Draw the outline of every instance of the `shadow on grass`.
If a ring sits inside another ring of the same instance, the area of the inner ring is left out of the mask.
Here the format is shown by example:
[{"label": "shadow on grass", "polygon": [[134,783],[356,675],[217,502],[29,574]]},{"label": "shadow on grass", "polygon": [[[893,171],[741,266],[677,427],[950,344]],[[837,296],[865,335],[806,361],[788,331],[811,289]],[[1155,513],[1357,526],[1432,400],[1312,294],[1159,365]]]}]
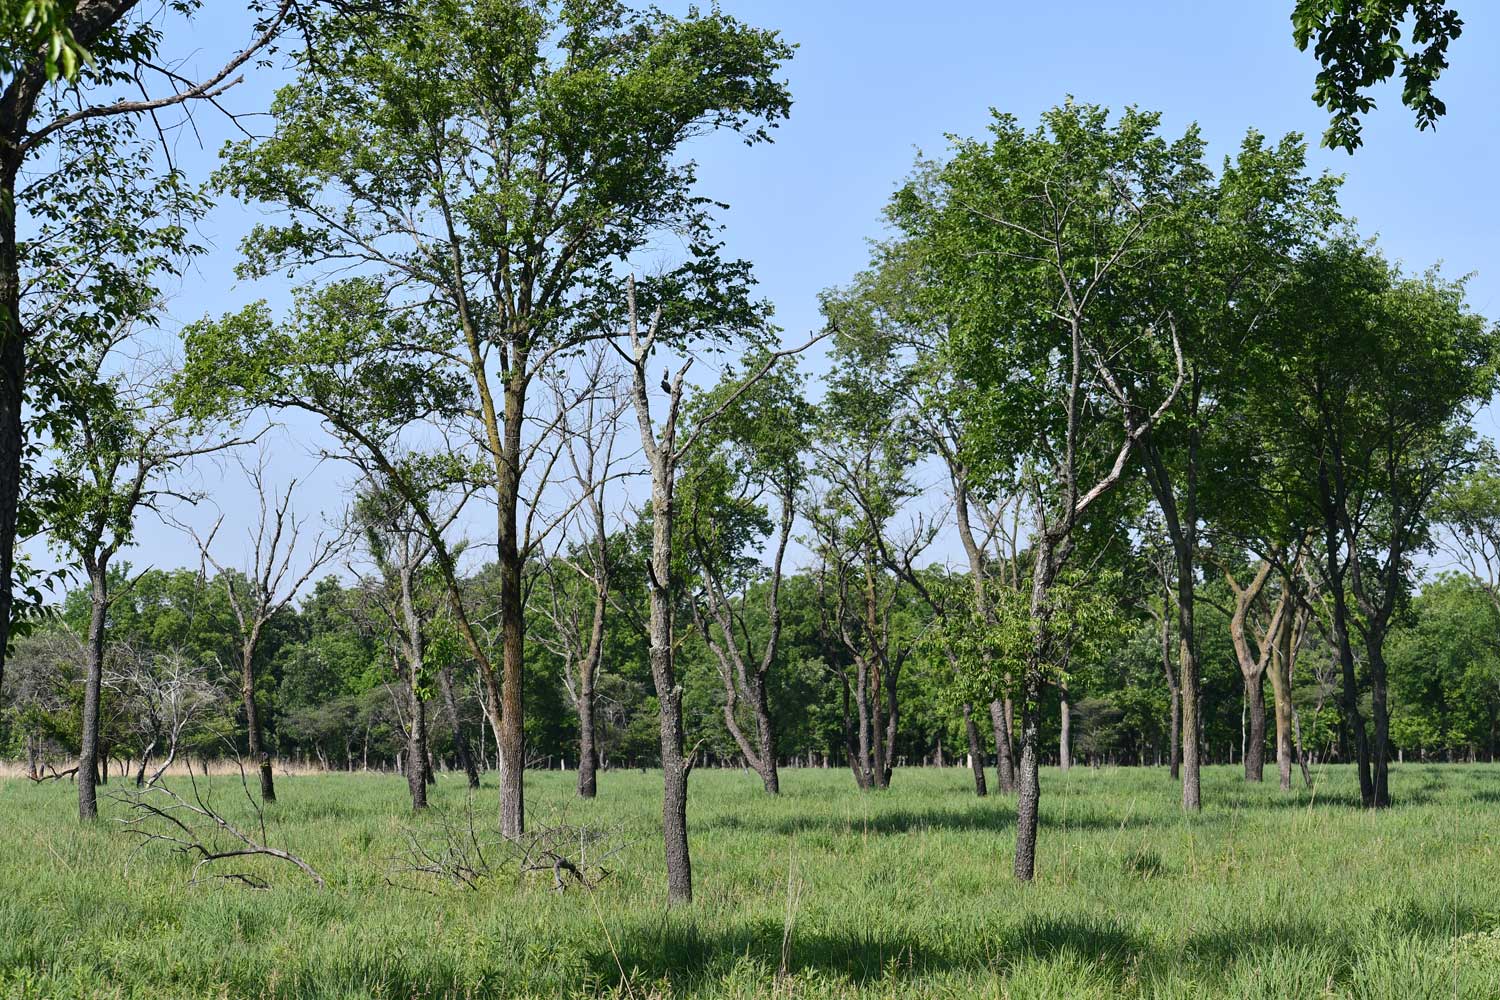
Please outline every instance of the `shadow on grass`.
[{"label": "shadow on grass", "polygon": [[[705,830],[729,830],[786,835],[820,832],[839,835],[868,833],[878,835],[899,835],[931,831],[991,833],[1012,832],[1015,825],[1015,803],[1008,801],[1000,806],[969,805],[965,808],[874,809],[867,815],[825,816],[783,816],[731,813],[715,815],[698,821],[694,828]],[[1038,822],[1043,829],[1066,829],[1082,831],[1144,828],[1161,823],[1148,815],[1112,815],[1093,810],[1075,810],[1065,815],[1054,809],[1046,809]]]},{"label": "shadow on grass", "polygon": [[[939,947],[886,928],[875,928],[883,916],[877,908],[859,930],[796,927],[786,954],[786,971],[792,975],[839,979],[859,989],[954,972],[981,978],[1003,976],[1025,962],[1068,959],[1095,969],[1123,990],[1146,970],[1186,977],[1209,991],[1225,984],[1237,969],[1256,968],[1289,948],[1317,955],[1328,968],[1350,970],[1383,933],[1430,943],[1483,927],[1486,915],[1474,909],[1429,909],[1404,901],[1380,907],[1360,920],[1319,922],[1293,918],[1259,921],[1194,931],[1179,937],[1152,936],[1120,920],[1101,917],[1033,917],[1012,927],[947,936]],[[727,982],[766,982],[783,966],[783,926],[770,921],[727,930],[668,918],[655,925],[628,928],[614,938],[614,952],[601,948],[588,957],[591,979],[619,986],[621,966],[634,986],[667,982],[676,996],[710,993]]]}]

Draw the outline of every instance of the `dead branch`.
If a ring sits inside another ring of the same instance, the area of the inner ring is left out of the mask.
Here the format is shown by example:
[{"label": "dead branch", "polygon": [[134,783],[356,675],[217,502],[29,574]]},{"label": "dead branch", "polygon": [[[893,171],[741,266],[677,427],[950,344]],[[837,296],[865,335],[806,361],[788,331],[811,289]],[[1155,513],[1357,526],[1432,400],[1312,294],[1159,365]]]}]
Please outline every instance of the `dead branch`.
[{"label": "dead branch", "polygon": [[234,824],[212,804],[209,792],[190,776],[192,799],[185,798],[161,782],[113,796],[129,809],[129,814],[119,820],[127,834],[140,838],[141,845],[157,843],[166,845],[176,853],[197,858],[187,884],[193,886],[216,880],[234,881],[262,891],[271,885],[254,873],[208,871],[209,866],[227,860],[251,857],[265,857],[288,863],[299,869],[321,890],[327,887],[322,875],[301,857],[267,843],[264,813],[258,800],[250,792],[242,761],[239,770],[246,797],[257,814],[258,836],[252,836]]}]

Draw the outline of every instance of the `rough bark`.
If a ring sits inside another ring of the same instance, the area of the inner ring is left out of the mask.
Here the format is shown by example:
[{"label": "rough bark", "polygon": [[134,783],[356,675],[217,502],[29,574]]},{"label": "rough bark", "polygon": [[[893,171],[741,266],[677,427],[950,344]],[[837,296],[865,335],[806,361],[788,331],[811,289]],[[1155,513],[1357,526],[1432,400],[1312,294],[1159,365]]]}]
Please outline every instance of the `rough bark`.
[{"label": "rough bark", "polygon": [[1282,791],[1290,790],[1293,759],[1292,708],[1291,697],[1291,668],[1293,655],[1294,615],[1284,614],[1274,634],[1274,646],[1269,671],[1271,680],[1276,741],[1276,752],[1279,786]]},{"label": "rough bark", "polygon": [[96,786],[101,755],[99,724],[105,637],[109,599],[105,564],[95,563],[87,567],[90,580],[90,619],[85,659],[86,675],[80,741],[80,755],[77,773],[79,818],[86,821],[97,819],[98,815]]},{"label": "rough bark", "polygon": [[1266,735],[1266,718],[1264,688],[1265,673],[1261,671],[1252,678],[1244,678],[1244,695],[1246,712],[1248,717],[1248,733],[1243,762],[1245,780],[1251,782],[1262,782],[1264,775],[1264,750]]},{"label": "rough bark", "polygon": [[1036,625],[1022,688],[1020,756],[1016,826],[1016,846],[1013,870],[1017,880],[1030,881],[1034,878],[1040,793],[1039,780],[1039,720],[1041,695],[1045,674],[1053,653],[1052,616],[1049,594],[1055,576],[1057,560],[1054,545],[1044,526],[1038,533],[1031,600],[1031,612]]},{"label": "rough bark", "polygon": [[262,722],[255,696],[255,684],[256,680],[255,659],[260,629],[257,624],[242,642],[240,684],[242,705],[246,721],[247,749],[253,766],[258,770],[262,801],[269,803],[276,801],[271,758],[264,745]]},{"label": "rough bark", "polygon": [[427,787],[429,775],[426,706],[422,688],[422,677],[425,657],[423,623],[416,607],[413,575],[415,568],[409,559],[399,570],[400,604],[409,699],[409,717],[407,751],[407,777],[414,812],[427,808]]}]

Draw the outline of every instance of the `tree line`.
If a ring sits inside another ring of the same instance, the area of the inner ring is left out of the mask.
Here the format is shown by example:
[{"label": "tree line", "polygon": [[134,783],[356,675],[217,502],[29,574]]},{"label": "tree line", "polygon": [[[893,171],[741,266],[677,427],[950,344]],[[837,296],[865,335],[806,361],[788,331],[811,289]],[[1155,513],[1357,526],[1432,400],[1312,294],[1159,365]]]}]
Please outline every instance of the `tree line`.
[{"label": "tree line", "polygon": [[[715,132],[762,146],[790,111],[784,39],[715,10],[679,16],[615,4],[473,2],[405,7],[279,5],[227,73],[294,28],[303,39],[264,125],[227,145],[206,192],[155,166],[136,105],[65,113],[24,141],[91,151],[106,182],[61,169],[25,186],[30,232],[10,235],[12,320],[25,325],[37,410],[15,464],[16,526],[0,549],[3,576],[17,531],[35,532],[85,580],[57,612],[28,607],[8,674],[6,737],[36,771],[45,752],[76,749],[80,816],[92,819],[112,751],[148,768],[234,744],[253,758],[264,802],[274,801],[276,754],[349,767],[400,761],[418,810],[438,762],[477,777],[495,755],[502,834],[524,832],[527,767],[572,756],[582,796],[597,794],[602,764],[660,768],[669,900],[691,899],[688,778],[701,760],[740,761],[775,795],[786,762],[846,765],[861,789],[888,788],[899,764],[965,756],[982,795],[991,752],[1001,792],[1017,795],[1016,877],[1033,878],[1042,760],[1167,764],[1195,812],[1206,760],[1241,760],[1254,781],[1272,752],[1283,788],[1314,759],[1354,763],[1366,807],[1390,806],[1389,767],[1404,754],[1494,754],[1497,700],[1485,632],[1442,624],[1495,613],[1496,461],[1472,420],[1495,391],[1496,329],[1467,304],[1464,280],[1396,266],[1340,212],[1337,178],[1310,172],[1302,139],[1250,133],[1217,165],[1196,126],[1169,137],[1156,113],[1064,101],[1032,125],[996,111],[988,133],[917,164],[890,202],[867,269],[823,295],[823,327],[789,348],[747,261],[732,259],[688,151]],[[240,246],[240,277],[291,282],[292,299],[188,323],[171,352],[135,351],[164,314],[161,290],[200,250],[188,236],[211,197],[239,199],[264,217]],[[122,561],[140,517],[202,502],[188,471],[236,455],[260,512],[239,565],[216,530],[191,538],[200,570],[130,572]],[[353,484],[344,515],[317,534],[247,453],[289,411],[312,417]],[[100,61],[4,64],[17,80],[121,82],[119,64],[160,43],[152,24],[105,21],[97,38],[136,48]],[[1471,571],[1419,588],[1427,556],[1445,542]],[[61,30],[48,52],[88,43],[44,17],[14,31]],[[213,97],[214,79],[171,102]],[[0,418],[0,466],[13,436]]]}]

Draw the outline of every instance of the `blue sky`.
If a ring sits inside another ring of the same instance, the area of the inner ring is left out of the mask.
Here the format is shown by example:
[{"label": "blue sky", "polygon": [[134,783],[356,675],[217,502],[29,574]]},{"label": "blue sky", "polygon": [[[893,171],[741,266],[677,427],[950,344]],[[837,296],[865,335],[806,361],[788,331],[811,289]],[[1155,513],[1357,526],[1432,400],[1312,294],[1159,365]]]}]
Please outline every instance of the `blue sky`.
[{"label": "blue sky", "polygon": [[[747,148],[739,141],[715,138],[696,147],[703,193],[732,205],[724,217],[729,252],[750,259],[790,341],[818,326],[817,293],[849,279],[866,261],[868,239],[881,236],[881,207],[921,152],[940,155],[950,135],[979,136],[995,107],[1028,122],[1067,96],[1116,108],[1129,104],[1161,111],[1169,135],[1197,121],[1216,158],[1232,150],[1251,126],[1274,137],[1293,130],[1310,137],[1313,167],[1345,174],[1343,202],[1366,235],[1378,235],[1388,255],[1417,270],[1442,260],[1449,274],[1477,273],[1471,286],[1472,305],[1488,315],[1500,315],[1500,270],[1492,260],[1500,219],[1496,99],[1500,85],[1500,4],[1459,3],[1467,24],[1438,90],[1449,110],[1436,132],[1418,132],[1394,85],[1375,92],[1381,107],[1366,119],[1364,146],[1353,156],[1315,148],[1327,117],[1310,99],[1316,62],[1291,44],[1290,0],[1182,0],[910,3],[906,0],[723,0],[724,10],[758,26],[774,28],[800,47],[787,72],[795,105],[772,145]],[[232,273],[239,236],[259,218],[255,211],[228,202],[215,208],[200,236],[214,247],[170,301],[173,324],[264,296],[279,299],[281,288],[238,283]],[[275,439],[277,473],[306,476],[305,509],[340,509],[342,472],[311,467],[305,427]],[[205,16],[172,42],[188,66],[207,71],[246,35],[233,18]],[[142,526],[136,564],[197,565],[197,554],[179,533],[148,521]],[[178,161],[197,176],[205,176],[231,127],[208,109],[196,114],[205,149],[181,132]],[[264,69],[233,90],[229,104],[244,111],[264,106],[281,76]],[[203,480],[233,528],[248,515],[235,477],[220,491],[215,470],[204,469]],[[213,512],[189,518],[211,523]]]}]

